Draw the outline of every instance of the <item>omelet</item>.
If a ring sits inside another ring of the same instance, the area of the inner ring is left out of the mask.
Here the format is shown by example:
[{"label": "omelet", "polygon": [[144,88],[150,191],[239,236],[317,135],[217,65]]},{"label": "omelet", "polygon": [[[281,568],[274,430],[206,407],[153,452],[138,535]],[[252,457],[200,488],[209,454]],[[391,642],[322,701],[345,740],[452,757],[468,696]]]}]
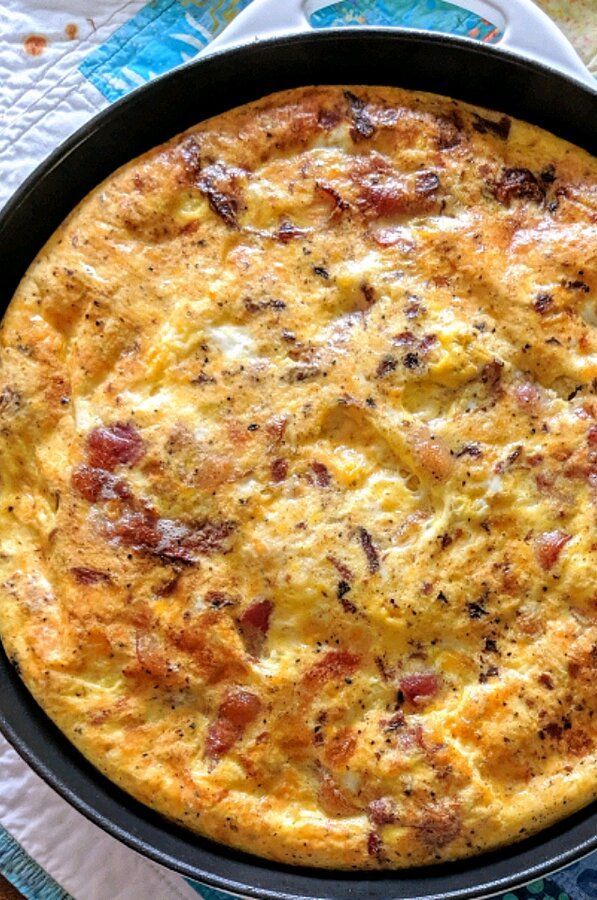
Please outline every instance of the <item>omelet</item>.
[{"label": "omelet", "polygon": [[6,651],[31,693],[68,738],[98,769],[139,800],[201,835],[273,860],[319,867],[389,869],[456,859],[519,840],[589,803],[595,797],[597,398],[596,306],[597,162],[589,154],[531,125],[447,98],[387,87],[333,86],[290,89],[211,119],[124,166],[83,200],[38,255],[17,290],[1,328],[0,630]]}]

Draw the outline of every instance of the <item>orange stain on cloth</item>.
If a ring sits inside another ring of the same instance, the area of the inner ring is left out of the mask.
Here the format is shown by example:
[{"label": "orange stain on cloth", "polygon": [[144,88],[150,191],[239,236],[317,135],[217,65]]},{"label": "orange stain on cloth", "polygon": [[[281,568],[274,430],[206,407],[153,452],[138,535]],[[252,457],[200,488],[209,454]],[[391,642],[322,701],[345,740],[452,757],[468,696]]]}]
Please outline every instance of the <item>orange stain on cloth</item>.
[{"label": "orange stain on cloth", "polygon": [[33,34],[28,36],[25,40],[23,46],[25,53],[30,56],[35,57],[40,56],[46,48],[48,42],[46,38],[40,35]]},{"label": "orange stain on cloth", "polygon": [[66,37],[70,40],[75,40],[78,35],[78,27],[76,24],[71,22],[66,25],[64,30]]}]

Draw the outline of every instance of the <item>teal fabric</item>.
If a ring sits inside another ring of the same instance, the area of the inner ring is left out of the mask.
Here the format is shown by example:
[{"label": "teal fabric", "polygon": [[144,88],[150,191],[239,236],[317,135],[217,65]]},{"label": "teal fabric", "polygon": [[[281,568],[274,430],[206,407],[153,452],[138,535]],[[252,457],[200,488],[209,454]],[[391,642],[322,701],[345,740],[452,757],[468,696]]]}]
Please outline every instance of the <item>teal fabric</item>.
[{"label": "teal fabric", "polygon": [[30,900],[73,900],[70,896],[35,862],[9,834],[9,833],[0,826],[0,871],[3,875],[22,895]]}]

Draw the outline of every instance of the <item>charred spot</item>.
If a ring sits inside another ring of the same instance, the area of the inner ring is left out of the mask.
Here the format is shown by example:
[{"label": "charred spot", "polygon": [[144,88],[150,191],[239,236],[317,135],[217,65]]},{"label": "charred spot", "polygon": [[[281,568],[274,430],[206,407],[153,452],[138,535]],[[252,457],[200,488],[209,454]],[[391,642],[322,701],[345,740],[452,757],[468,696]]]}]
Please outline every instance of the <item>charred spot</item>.
[{"label": "charred spot", "polygon": [[329,272],[325,267],[321,266],[313,266],[312,269],[315,275],[319,276],[325,280],[329,280],[330,277]]},{"label": "charred spot", "polygon": [[491,133],[506,141],[509,136],[511,128],[511,121],[509,117],[503,116],[497,121],[486,118],[476,113],[473,113],[474,119],[473,127],[476,132],[483,134]]},{"label": "charred spot", "polygon": [[570,280],[565,282],[564,285],[565,288],[571,290],[578,290],[584,293],[589,293],[590,289],[589,285],[583,281],[579,279],[575,280]]},{"label": "charred spot", "polygon": [[551,184],[555,181],[556,177],[556,172],[554,164],[550,164],[541,171],[540,176],[541,181],[546,184]]},{"label": "charred spot", "polygon": [[545,315],[549,311],[553,304],[553,296],[549,294],[545,293],[540,293],[537,297],[533,305],[536,312],[541,315]]},{"label": "charred spot", "polygon": [[540,204],[545,196],[545,190],[531,171],[525,168],[504,168],[499,180],[493,186],[493,192],[496,199],[505,206],[509,206],[512,199],[526,199]]},{"label": "charred spot", "polygon": [[486,683],[489,678],[493,677],[497,677],[499,674],[499,670],[497,666],[491,665],[484,671],[479,674],[479,679],[478,679],[480,683]]},{"label": "charred spot", "polygon": [[351,590],[351,586],[346,580],[342,580],[338,583],[337,590],[337,595],[340,600]]},{"label": "charred spot", "polygon": [[455,458],[461,458],[465,456],[469,456],[473,458],[478,458],[482,456],[482,452],[480,448],[477,443],[471,443],[463,446],[460,450],[455,453]]},{"label": "charred spot", "polygon": [[359,541],[366,557],[369,571],[372,574],[376,573],[380,567],[379,553],[369,532],[363,527],[359,527],[357,533]]},{"label": "charred spot", "polygon": [[485,638],[484,647],[484,652],[499,653],[497,645],[495,640],[490,638]]},{"label": "charred spot", "polygon": [[411,370],[418,368],[420,364],[420,360],[419,355],[415,352],[408,352],[404,357],[402,361],[404,366],[408,369]]},{"label": "charred spot", "polygon": [[480,619],[488,614],[488,612],[483,605],[479,602],[471,602],[467,604],[467,609],[469,618],[473,620]]},{"label": "charred spot", "polygon": [[353,93],[349,91],[344,91],[344,96],[349,104],[351,118],[353,123],[350,132],[354,141],[369,139],[374,135],[375,128],[371,119],[366,110],[366,105],[364,101]]}]

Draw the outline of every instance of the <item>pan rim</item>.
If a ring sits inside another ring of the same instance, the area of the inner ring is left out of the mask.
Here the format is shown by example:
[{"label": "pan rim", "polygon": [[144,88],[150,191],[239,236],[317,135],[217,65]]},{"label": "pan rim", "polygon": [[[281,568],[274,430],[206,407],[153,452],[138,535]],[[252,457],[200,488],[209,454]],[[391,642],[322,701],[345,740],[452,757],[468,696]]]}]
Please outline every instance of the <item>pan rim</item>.
[{"label": "pan rim", "polygon": [[[235,895],[276,900],[306,900],[317,895],[263,888],[203,869],[160,849],[95,808],[88,797],[94,790],[105,794],[111,804],[118,804],[123,815],[135,804],[140,810],[133,809],[132,816],[150,825],[149,817],[159,816],[113,785],[79,753],[57,729],[15,674],[2,649],[0,656],[0,671],[4,669],[8,679],[13,679],[12,692],[17,699],[16,715],[25,710],[28,700],[35,708],[34,714],[46,734],[55,729],[54,739],[63,741],[62,760],[75,756],[84,778],[90,782],[88,796],[68,784],[51,763],[40,755],[3,710],[4,690],[0,694],[0,729],[15,749],[34,771],[76,809],[109,834],[156,862],[209,886]],[[486,897],[508,890],[570,864],[597,848],[597,814],[594,803],[558,824],[569,838],[578,832],[576,843],[542,861],[519,866],[514,858],[510,873],[488,880],[481,878],[489,854],[471,857],[458,863],[447,863],[426,869],[435,880],[446,866],[446,886],[457,866],[469,871],[470,887],[431,893],[409,894],[409,900],[431,900]],[[180,73],[198,69],[207,63],[242,56],[258,45],[245,43],[218,51],[180,67],[141,87],[100,112],[65,141],[29,175],[0,212],[0,237],[36,185],[77,152],[78,147],[122,109],[134,110],[137,103],[168,81],[175,82]],[[259,49],[330,40],[359,40],[376,36],[395,41],[458,47],[481,57],[498,53],[512,65],[545,74],[597,98],[597,90],[550,66],[497,47],[487,47],[470,39],[410,29],[397,31],[390,28],[344,28],[340,29],[318,29],[306,34],[272,37],[259,42]],[[351,872],[285,866],[239,852],[187,832],[187,838],[196,844],[198,852],[208,852],[216,856],[224,873],[231,857],[247,869],[269,871],[275,881],[276,872],[295,882],[340,880],[345,889],[344,896],[359,896],[359,886],[386,884],[385,896],[390,897],[391,885],[416,881],[416,869],[393,870],[381,873]],[[530,840],[539,846],[557,838],[550,835],[544,842],[541,837],[553,829],[546,829],[535,837],[502,849],[507,866],[509,853],[529,853],[524,848]],[[160,817],[162,832],[178,828]],[[115,800],[107,789],[107,784],[123,797]],[[32,261],[39,248],[32,251]]]}]

